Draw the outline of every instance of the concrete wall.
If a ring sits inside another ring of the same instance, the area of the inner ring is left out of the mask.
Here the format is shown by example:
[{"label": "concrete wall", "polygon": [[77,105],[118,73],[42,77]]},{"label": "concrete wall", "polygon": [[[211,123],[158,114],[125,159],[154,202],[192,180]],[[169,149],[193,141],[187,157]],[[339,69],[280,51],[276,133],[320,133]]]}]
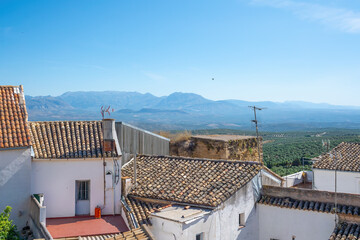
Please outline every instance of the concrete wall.
[{"label": "concrete wall", "polygon": [[[197,233],[204,233],[204,239],[208,240],[215,239],[230,239],[258,240],[258,218],[255,206],[256,199],[255,199],[253,186],[254,182],[250,182],[243,187],[215,210],[201,218],[188,223],[180,223],[157,217],[151,216],[152,225],[150,228],[156,239],[174,239],[178,240],[195,239]],[[245,217],[246,223],[244,228],[239,228],[239,213],[245,213]],[[255,181],[259,182],[260,175],[255,177]]]},{"label": "concrete wall", "polygon": [[30,192],[31,170],[31,153],[30,148],[23,148],[25,149],[11,150],[1,150],[0,153],[0,211],[2,212],[4,208],[8,205],[12,207],[11,218],[18,227],[20,229],[25,226],[29,214]]},{"label": "concrete wall", "polygon": [[322,213],[311,211],[283,208],[268,205],[258,204],[257,206],[259,213],[259,239],[262,240],[276,239],[283,240],[291,240],[293,236],[297,240],[318,240],[329,239],[334,229],[335,224],[334,220],[335,218],[334,214]]},{"label": "concrete wall", "polygon": [[[86,160],[82,159],[76,160],[36,160],[32,162],[32,175],[31,194],[44,193],[44,204],[47,210],[47,218],[62,217],[70,217],[75,216],[75,210],[76,180],[90,180],[90,215],[94,215],[96,205],[97,206],[103,207],[104,203],[104,193],[103,188],[104,184],[103,177],[103,164],[102,160]],[[106,178],[108,188],[106,191],[106,208],[102,210],[102,214],[113,214],[114,204],[114,194],[115,196],[115,210],[116,214],[120,214],[121,181],[112,189],[113,176],[109,174]],[[112,160],[107,160],[106,171],[110,170],[113,174],[114,170]]]},{"label": "concrete wall", "polygon": [[282,186],[282,180],[277,177],[276,177],[268,171],[266,169],[262,169],[261,171],[261,175],[262,185],[277,186]]},{"label": "concrete wall", "polygon": [[[360,194],[360,172],[353,172],[337,171],[337,191],[347,193]],[[331,170],[313,169],[314,177],[314,189],[318,190],[327,191],[335,191],[335,171]]]}]

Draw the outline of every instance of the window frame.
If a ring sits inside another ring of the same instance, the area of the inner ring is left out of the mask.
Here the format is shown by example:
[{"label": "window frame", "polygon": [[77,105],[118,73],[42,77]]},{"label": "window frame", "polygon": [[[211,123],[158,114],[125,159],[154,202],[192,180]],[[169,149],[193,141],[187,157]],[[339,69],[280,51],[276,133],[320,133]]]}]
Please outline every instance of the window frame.
[{"label": "window frame", "polygon": [[238,216],[238,228],[240,229],[245,227],[246,226],[245,222],[246,223],[245,213],[240,213]]},{"label": "window frame", "polygon": [[195,239],[196,240],[204,240],[205,239],[204,236],[204,232],[196,234]]},{"label": "window frame", "polygon": [[90,200],[90,180],[77,180],[78,184],[79,187],[78,192],[77,200],[80,201],[86,201]]}]

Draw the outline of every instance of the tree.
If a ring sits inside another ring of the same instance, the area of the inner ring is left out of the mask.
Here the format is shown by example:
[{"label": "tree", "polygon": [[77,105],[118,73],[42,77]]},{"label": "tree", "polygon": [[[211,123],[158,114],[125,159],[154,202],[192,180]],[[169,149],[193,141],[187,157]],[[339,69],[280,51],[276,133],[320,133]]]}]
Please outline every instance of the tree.
[{"label": "tree", "polygon": [[13,221],[9,219],[10,217],[10,213],[12,209],[10,206],[7,206],[1,214],[0,212],[0,239],[13,240],[19,240],[20,238],[17,232],[17,227],[11,222]]}]

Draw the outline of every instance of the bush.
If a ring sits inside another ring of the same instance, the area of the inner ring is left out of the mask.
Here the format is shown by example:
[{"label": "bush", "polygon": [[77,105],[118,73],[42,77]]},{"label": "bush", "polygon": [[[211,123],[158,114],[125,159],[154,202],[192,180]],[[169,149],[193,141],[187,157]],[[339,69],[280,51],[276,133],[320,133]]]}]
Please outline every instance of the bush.
[{"label": "bush", "polygon": [[13,240],[19,240],[20,238],[17,232],[17,227],[13,224],[11,220],[9,220],[10,216],[10,213],[12,209],[10,206],[7,206],[1,214],[0,212],[0,239]]}]

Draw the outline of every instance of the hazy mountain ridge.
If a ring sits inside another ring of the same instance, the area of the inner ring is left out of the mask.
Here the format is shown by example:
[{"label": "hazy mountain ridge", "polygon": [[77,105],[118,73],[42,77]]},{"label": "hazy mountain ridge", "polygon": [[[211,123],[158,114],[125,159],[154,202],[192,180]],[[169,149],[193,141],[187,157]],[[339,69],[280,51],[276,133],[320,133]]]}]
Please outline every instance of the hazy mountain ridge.
[{"label": "hazy mountain ridge", "polygon": [[229,128],[250,128],[253,113],[247,106],[254,105],[266,108],[258,114],[262,128],[275,128],[294,129],[296,125],[310,128],[314,126],[335,127],[347,127],[352,128],[360,126],[360,107],[354,106],[339,106],[323,103],[314,103],[298,101],[289,101],[281,103],[268,101],[254,102],[233,99],[214,101],[193,93],[184,93],[176,92],[168,96],[158,97],[148,93],[144,94],[136,92],[112,91],[102,92],[67,92],[57,97],[47,96],[26,96],[26,101],[29,114],[29,120],[68,120],[101,119],[100,107],[110,105],[114,110],[110,116],[120,121],[124,121],[154,129],[209,128]]}]

